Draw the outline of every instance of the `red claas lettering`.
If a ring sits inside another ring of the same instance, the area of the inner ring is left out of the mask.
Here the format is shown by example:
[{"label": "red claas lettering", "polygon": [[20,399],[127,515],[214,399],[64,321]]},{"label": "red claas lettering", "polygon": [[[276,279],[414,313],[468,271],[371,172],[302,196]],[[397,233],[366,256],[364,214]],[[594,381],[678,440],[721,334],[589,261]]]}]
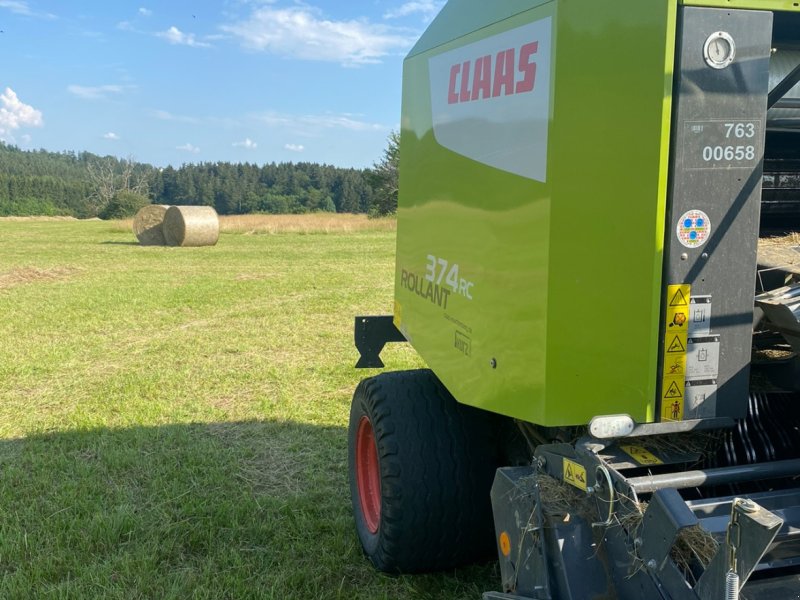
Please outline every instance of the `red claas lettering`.
[{"label": "red claas lettering", "polygon": [[451,66],[448,93],[448,104],[454,104],[533,92],[535,85],[537,68],[535,57],[538,51],[538,42],[530,42],[517,49],[512,48],[501,51],[493,55],[486,55]]}]

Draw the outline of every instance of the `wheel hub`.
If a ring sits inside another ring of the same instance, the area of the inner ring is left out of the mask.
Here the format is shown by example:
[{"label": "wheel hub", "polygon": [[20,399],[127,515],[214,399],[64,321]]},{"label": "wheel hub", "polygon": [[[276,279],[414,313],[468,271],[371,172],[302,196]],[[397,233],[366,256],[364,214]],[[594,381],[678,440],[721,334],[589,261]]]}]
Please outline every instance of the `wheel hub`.
[{"label": "wheel hub", "polygon": [[356,437],[356,478],[361,510],[368,530],[373,534],[377,533],[380,524],[381,506],[380,472],[377,448],[372,424],[368,417],[364,416],[359,421]]}]

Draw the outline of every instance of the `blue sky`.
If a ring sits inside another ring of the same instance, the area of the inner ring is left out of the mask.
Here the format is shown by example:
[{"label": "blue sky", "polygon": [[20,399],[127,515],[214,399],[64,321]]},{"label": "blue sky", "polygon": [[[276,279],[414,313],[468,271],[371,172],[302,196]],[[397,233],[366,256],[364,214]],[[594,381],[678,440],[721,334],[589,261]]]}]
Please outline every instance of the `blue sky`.
[{"label": "blue sky", "polygon": [[308,161],[364,168],[379,159],[390,131],[399,127],[402,58],[445,2],[438,0],[215,0],[130,1],[126,0],[0,0],[0,139],[25,149],[74,150],[127,157],[161,166],[220,160],[236,162]]}]

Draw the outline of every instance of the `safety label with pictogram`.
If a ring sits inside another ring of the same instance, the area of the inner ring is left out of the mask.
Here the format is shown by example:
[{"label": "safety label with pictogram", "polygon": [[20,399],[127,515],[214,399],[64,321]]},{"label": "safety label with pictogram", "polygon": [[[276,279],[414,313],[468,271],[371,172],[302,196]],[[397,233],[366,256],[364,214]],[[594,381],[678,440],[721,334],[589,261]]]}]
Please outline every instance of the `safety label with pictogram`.
[{"label": "safety label with pictogram", "polygon": [[623,445],[619,447],[640,465],[644,466],[661,465],[664,463],[647,449],[641,446],[635,445]]},{"label": "safety label with pictogram", "polygon": [[660,400],[660,412],[662,421],[679,421],[684,419],[685,395],[685,383],[687,368],[688,332],[691,318],[691,285],[687,284],[667,285],[664,331],[664,340],[663,365]]},{"label": "safety label with pictogram", "polygon": [[587,480],[587,473],[585,468],[580,464],[565,458],[563,460],[563,480],[566,482],[583,491],[587,491],[588,487]]}]

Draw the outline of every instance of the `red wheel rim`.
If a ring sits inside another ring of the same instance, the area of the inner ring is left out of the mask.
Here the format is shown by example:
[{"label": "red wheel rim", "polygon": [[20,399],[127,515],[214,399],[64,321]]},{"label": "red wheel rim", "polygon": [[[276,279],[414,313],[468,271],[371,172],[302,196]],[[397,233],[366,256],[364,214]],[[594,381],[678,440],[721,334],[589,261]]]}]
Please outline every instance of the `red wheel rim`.
[{"label": "red wheel rim", "polygon": [[363,416],[359,422],[356,437],[356,452],[355,461],[356,479],[362,515],[369,531],[373,534],[377,533],[379,527],[381,512],[381,502],[380,473],[378,455],[372,424],[367,417]]}]

